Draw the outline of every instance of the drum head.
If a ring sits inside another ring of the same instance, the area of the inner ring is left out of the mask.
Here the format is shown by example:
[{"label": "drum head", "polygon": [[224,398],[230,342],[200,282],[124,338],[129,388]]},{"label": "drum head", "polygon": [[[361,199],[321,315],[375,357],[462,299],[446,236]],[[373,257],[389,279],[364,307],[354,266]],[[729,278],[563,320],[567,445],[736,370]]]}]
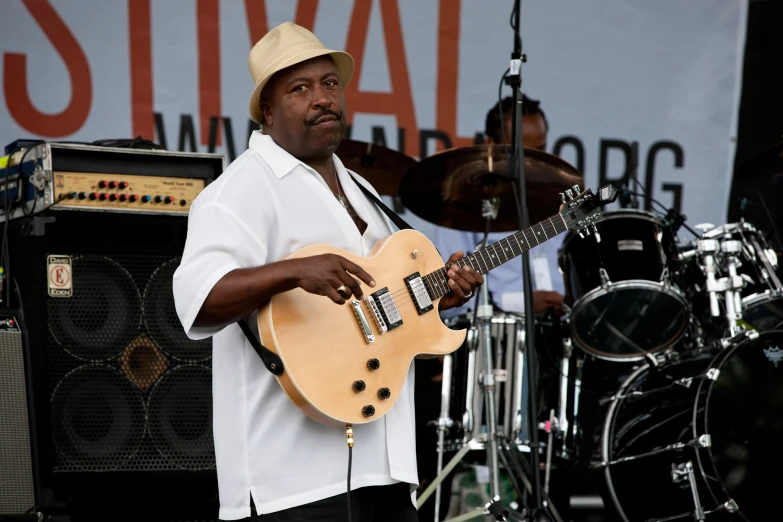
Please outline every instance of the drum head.
[{"label": "drum head", "polygon": [[711,436],[710,454],[718,480],[726,494],[736,502],[745,518],[751,521],[771,519],[778,510],[780,487],[779,470],[783,468],[783,351],[783,331],[762,333],[758,339],[745,342],[730,350],[716,366],[720,373],[710,387],[706,412],[707,429]]},{"label": "drum head", "polygon": [[768,291],[761,294],[752,295],[742,300],[743,312],[742,310],[743,321],[747,323],[753,328],[761,332],[778,329],[783,327],[783,292],[776,292]]},{"label": "drum head", "polygon": [[687,306],[682,295],[668,287],[642,280],[610,284],[597,288],[585,295],[573,309],[571,315],[571,322],[574,338],[580,347],[600,358],[612,360],[641,360],[647,354],[666,349],[681,338],[687,324]]}]

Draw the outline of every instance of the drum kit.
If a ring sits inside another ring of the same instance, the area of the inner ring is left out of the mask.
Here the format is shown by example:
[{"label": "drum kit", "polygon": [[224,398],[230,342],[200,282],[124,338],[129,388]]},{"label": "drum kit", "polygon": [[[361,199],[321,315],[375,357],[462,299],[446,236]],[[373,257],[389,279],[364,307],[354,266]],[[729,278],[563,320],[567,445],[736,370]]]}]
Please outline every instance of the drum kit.
[{"label": "drum kit", "polygon": [[[530,444],[528,414],[524,316],[491,308],[486,315],[486,301],[477,303],[477,311],[446,320],[447,326],[469,330],[464,346],[443,360],[441,415],[432,420],[439,437],[438,477],[418,498],[419,507],[435,492],[435,521],[439,521],[440,482],[470,450],[488,449],[490,438],[498,438],[500,464],[524,484],[512,480],[518,493],[530,492],[530,468],[522,455],[537,450],[543,455],[544,490],[548,494],[550,470],[573,465],[588,439],[596,440],[589,469],[605,479],[604,498],[624,521],[712,520],[771,521],[782,480],[776,474],[783,464],[783,286],[777,274],[778,258],[764,234],[750,222],[696,225],[692,239],[677,236],[684,219],[635,208],[635,201],[621,209],[605,211],[595,233],[586,237],[568,231],[560,248],[558,261],[565,285],[564,317],[538,316],[536,350],[543,364],[535,369],[538,411],[532,412],[542,438],[537,449]],[[446,150],[419,161],[380,146],[346,140],[338,154],[348,168],[366,176],[382,194],[399,198],[406,209],[436,225],[464,231],[502,232],[518,230],[514,190],[502,147],[484,145]],[[526,182],[531,223],[557,213],[560,203],[557,194],[581,182],[581,175],[564,160],[537,150],[525,149]],[[579,412],[584,364],[623,375],[622,383],[603,398],[603,419],[595,433],[583,433]],[[563,520],[550,500],[547,507],[555,520]],[[471,513],[450,520],[467,520],[482,514]],[[454,455],[444,466],[443,454]]]}]

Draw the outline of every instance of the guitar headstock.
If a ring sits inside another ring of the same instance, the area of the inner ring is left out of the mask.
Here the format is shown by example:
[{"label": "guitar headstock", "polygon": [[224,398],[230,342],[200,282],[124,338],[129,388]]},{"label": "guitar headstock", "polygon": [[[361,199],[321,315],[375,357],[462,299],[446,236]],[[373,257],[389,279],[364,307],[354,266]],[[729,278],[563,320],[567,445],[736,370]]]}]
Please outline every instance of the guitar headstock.
[{"label": "guitar headstock", "polygon": [[575,185],[564,193],[559,193],[563,204],[560,213],[568,229],[579,232],[580,236],[584,237],[583,233],[590,234],[590,227],[597,231],[595,224],[602,218],[600,208],[615,201],[619,192],[610,185],[605,186],[600,189],[598,195],[594,195],[590,189],[580,193],[579,185]]}]

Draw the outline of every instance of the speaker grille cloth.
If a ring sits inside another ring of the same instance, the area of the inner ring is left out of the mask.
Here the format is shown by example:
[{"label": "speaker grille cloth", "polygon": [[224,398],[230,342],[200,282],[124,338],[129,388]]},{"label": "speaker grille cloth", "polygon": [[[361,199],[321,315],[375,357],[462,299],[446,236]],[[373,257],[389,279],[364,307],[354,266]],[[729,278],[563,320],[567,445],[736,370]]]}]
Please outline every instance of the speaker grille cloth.
[{"label": "speaker grille cloth", "polygon": [[[206,470],[215,468],[212,432],[211,363],[212,339],[192,341],[185,335],[174,308],[172,277],[181,260],[171,256],[137,255],[73,255],[73,295],[69,298],[48,298],[50,345],[51,420],[56,449],[54,472]],[[60,251],[51,254],[68,254]]]},{"label": "speaker grille cloth", "polygon": [[0,515],[16,515],[24,513],[34,505],[34,496],[25,375],[21,332],[0,332]]}]

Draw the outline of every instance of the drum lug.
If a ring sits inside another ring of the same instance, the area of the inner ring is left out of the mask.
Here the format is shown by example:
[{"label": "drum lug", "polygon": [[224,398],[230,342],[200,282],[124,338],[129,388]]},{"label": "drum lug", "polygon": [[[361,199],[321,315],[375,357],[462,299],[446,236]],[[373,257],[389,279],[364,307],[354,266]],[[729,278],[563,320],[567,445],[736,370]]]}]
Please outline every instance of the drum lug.
[{"label": "drum lug", "polygon": [[669,271],[668,267],[664,267],[661,274],[659,281],[665,285],[663,286],[668,286],[669,282]]},{"label": "drum lug", "polygon": [[612,282],[608,274],[604,268],[599,268],[599,273],[601,281],[601,285],[604,286],[608,285],[608,284]]},{"label": "drum lug", "polygon": [[734,513],[738,511],[739,509],[738,505],[735,500],[731,499],[730,500],[723,504],[722,506],[726,511],[730,513]]},{"label": "drum lug", "polygon": [[696,443],[697,441],[697,446],[703,448],[707,448],[711,447],[711,436],[708,434],[703,434],[698,437]]},{"label": "drum lug", "polygon": [[709,380],[716,381],[719,376],[720,372],[721,371],[717,368],[711,368],[707,371],[706,376]]}]

